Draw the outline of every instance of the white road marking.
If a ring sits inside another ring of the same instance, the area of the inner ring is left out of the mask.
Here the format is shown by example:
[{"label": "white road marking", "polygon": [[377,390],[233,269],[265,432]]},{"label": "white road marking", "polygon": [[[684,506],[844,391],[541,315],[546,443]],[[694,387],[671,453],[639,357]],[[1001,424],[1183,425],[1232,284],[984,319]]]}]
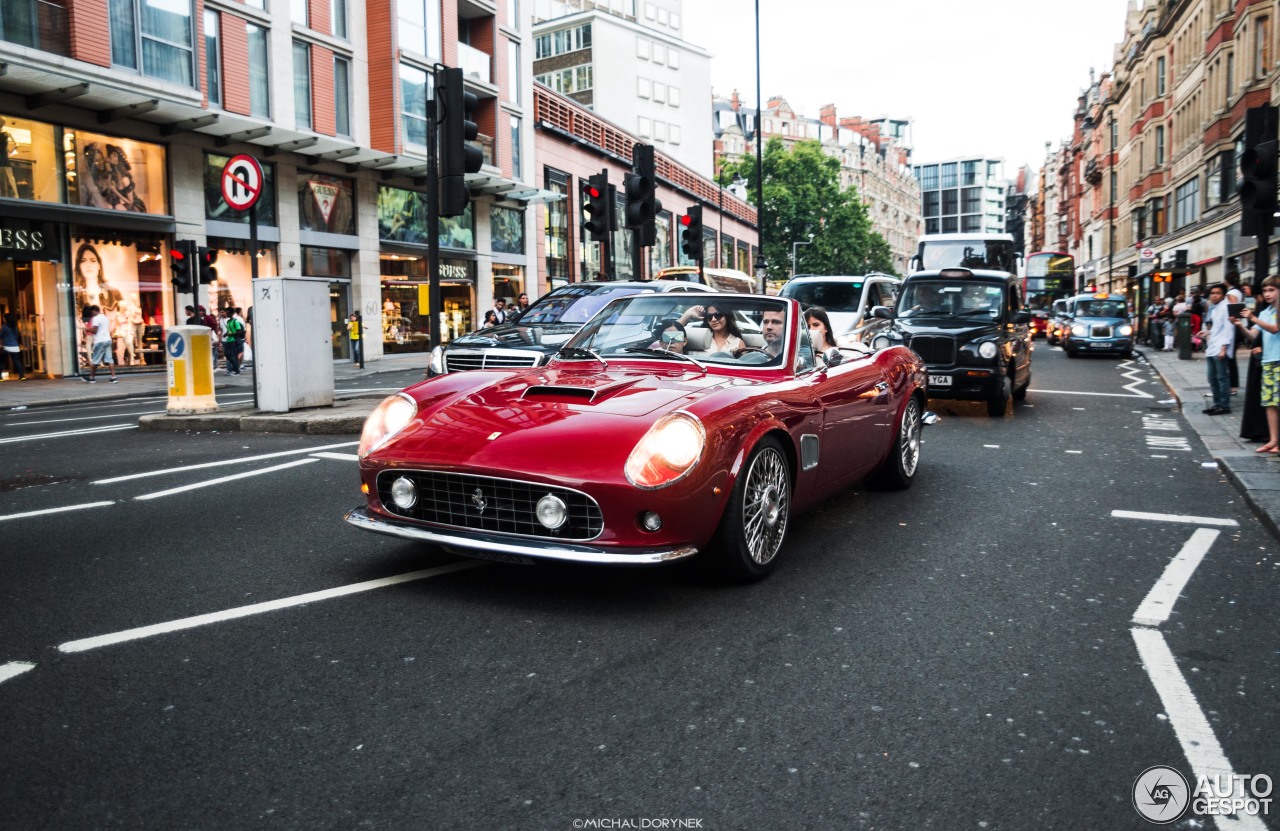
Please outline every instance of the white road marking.
[{"label": "white road marking", "polygon": [[1170,458],[1166,455],[1151,454],[1151,458],[1156,459],[1167,459]]},{"label": "white road marking", "polygon": [[311,454],[314,457],[342,461],[359,461],[359,454],[347,454],[331,452],[318,452]]},{"label": "white road marking", "polygon": [[1140,626],[1157,627],[1168,619],[1178,598],[1201,561],[1221,532],[1217,530],[1198,528],[1184,545],[1178,555],[1169,563],[1164,572],[1139,606],[1132,619],[1132,624]]},{"label": "white road marking", "polygon": [[1186,523],[1201,525],[1231,527],[1238,527],[1238,522],[1232,519],[1182,515],[1114,510],[1110,513],[1114,518],[1147,520],[1166,522]]},{"label": "white road marking", "polygon": [[984,444],[983,446],[984,448],[995,449],[999,449],[1001,445],[993,444]]},{"label": "white road marking", "polygon": [[358,441],[350,441],[330,445],[326,445],[224,460],[145,472],[94,481],[90,484],[99,485],[112,484],[142,478],[216,467],[232,464],[251,462],[286,456],[307,454],[319,451],[358,445]]},{"label": "white road marking", "polygon": [[56,647],[62,653],[76,653],[125,642],[293,607],[447,574],[489,564],[481,561],[469,560],[403,574],[294,596],[122,631],[100,636],[67,642]]},{"label": "white road marking", "polygon": [[1118,365],[1122,368],[1129,367],[1126,372],[1122,373],[1122,377],[1128,378],[1132,379],[1130,383],[1121,387],[1128,390],[1138,396],[1146,398],[1155,398],[1151,394],[1141,391],[1134,387],[1148,382],[1140,377],[1142,370],[1131,360],[1127,360]]},{"label": "white road marking", "polygon": [[1051,390],[1047,390],[1036,388],[1035,391],[1041,393],[1079,395],[1105,397],[1137,398],[1151,399],[1153,396],[1143,393],[1126,394],[1080,391]]},{"label": "white road marking", "polygon": [[22,674],[34,668],[35,663],[14,661],[0,665],[0,683],[9,680]]},{"label": "white road marking", "polygon": [[190,484],[158,492],[136,496],[134,500],[149,500],[164,497],[254,476],[261,475],[316,462],[319,459],[310,458],[293,461],[283,464]]},{"label": "white road marking", "polygon": [[76,417],[70,418],[50,419],[38,421],[8,422],[2,426],[8,427],[27,426],[43,424],[78,421],[110,419],[131,418],[142,415],[166,412],[164,410],[151,410],[135,413],[118,413],[103,415]]},{"label": "white road marking", "polygon": [[[1161,632],[1157,629],[1134,627],[1131,632],[1143,664],[1158,694],[1184,754],[1197,777],[1234,777],[1234,771],[1194,695],[1187,684]],[[1236,829],[1240,831],[1267,831],[1259,817],[1240,813],[1233,816],[1214,817],[1219,829]]]},{"label": "white road marking", "polygon": [[1083,454],[1083,451],[1077,450],[1066,450],[1065,453],[1067,454],[1071,454],[1078,455]]},{"label": "white road marking", "polygon": [[137,429],[137,424],[116,426],[107,426],[60,432],[39,434],[0,439],[0,444],[7,444],[53,438],[58,438],[124,430]]},{"label": "white road marking", "polygon": [[5,521],[86,509],[109,506],[117,503],[113,500],[110,500],[55,508],[45,509],[9,515],[4,516],[0,516],[0,521]]}]

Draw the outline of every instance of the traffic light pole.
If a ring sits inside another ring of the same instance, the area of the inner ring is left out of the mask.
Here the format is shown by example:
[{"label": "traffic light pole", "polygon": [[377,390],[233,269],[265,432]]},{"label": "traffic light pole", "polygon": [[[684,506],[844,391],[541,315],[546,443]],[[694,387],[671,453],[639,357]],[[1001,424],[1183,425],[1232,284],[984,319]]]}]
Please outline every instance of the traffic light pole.
[{"label": "traffic light pole", "polygon": [[[439,159],[437,148],[436,102],[434,97],[426,102],[427,179],[428,249],[428,280],[429,350],[441,345],[440,316],[442,309],[439,285]],[[439,69],[433,72],[433,88],[439,90],[438,76]]]}]

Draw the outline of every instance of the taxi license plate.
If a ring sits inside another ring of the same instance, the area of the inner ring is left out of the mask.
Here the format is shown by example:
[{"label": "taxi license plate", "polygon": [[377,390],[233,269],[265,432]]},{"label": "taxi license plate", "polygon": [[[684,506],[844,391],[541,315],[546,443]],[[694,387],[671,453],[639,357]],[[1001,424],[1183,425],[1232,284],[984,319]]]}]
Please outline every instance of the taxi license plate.
[{"label": "taxi license plate", "polygon": [[1091,348],[1102,349],[1110,348],[1112,344],[1101,342],[1095,342],[1090,344]]},{"label": "taxi license plate", "polygon": [[940,387],[949,387],[952,383],[952,378],[947,375],[938,375],[930,374],[928,377],[928,385]]}]

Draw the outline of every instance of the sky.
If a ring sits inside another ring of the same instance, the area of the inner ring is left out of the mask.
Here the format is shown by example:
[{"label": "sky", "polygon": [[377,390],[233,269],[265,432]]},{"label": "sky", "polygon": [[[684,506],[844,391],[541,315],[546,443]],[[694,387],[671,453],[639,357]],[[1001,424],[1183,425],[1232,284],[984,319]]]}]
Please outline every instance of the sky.
[{"label": "sky", "polygon": [[[914,163],[925,163],[965,156],[1003,157],[1008,179],[1025,163],[1038,170],[1045,158],[1045,141],[1056,147],[1070,138],[1078,96],[1088,87],[1091,66],[1100,75],[1112,66],[1115,47],[1122,39],[1129,0],[1075,0],[1067,5],[1039,0],[898,0],[760,0],[761,92],[765,100],[779,94],[799,114],[816,119],[821,106],[834,102],[838,116],[911,118]],[[684,39],[711,52],[711,78],[715,94],[728,97],[734,89],[754,109],[756,84],[754,3],[747,0],[683,0]]]}]

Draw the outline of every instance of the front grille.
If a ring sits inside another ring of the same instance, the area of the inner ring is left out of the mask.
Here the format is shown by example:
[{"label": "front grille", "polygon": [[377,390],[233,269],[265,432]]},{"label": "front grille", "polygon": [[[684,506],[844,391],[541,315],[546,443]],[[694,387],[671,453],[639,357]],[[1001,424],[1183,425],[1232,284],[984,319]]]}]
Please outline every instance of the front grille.
[{"label": "front grille", "polygon": [[516,352],[447,350],[445,354],[445,364],[447,372],[465,371],[492,368],[524,368],[536,366],[541,356],[537,353],[524,351]]},{"label": "front grille", "polygon": [[954,339],[949,337],[929,336],[915,336],[910,340],[909,347],[917,353],[927,365],[950,366],[955,364],[956,358],[956,343]]},{"label": "front grille", "polygon": [[[377,479],[380,502],[388,511],[412,519],[439,525],[498,533],[569,540],[591,540],[603,531],[603,516],[595,500],[581,492],[565,488],[491,477],[429,471],[384,470]],[[548,529],[537,520],[535,510],[536,503],[549,493],[564,501],[567,509],[567,520],[559,529]],[[412,479],[417,488],[418,500],[409,510],[402,510],[391,500],[391,484],[402,476]]]},{"label": "front grille", "polygon": [[1091,327],[1091,337],[1095,337],[1108,338],[1112,336],[1112,327],[1109,325],[1095,325]]}]

